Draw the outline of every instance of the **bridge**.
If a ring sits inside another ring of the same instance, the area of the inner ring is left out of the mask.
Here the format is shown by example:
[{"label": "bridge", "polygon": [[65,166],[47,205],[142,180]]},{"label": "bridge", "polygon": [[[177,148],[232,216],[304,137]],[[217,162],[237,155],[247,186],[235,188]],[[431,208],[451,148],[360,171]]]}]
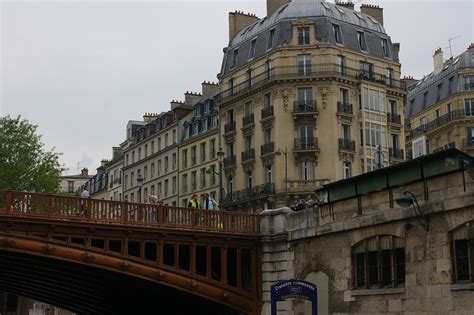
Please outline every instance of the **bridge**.
[{"label": "bridge", "polygon": [[202,309],[211,314],[258,314],[261,307],[261,287],[258,244],[259,226],[259,216],[251,214],[90,199],[48,194],[0,190],[0,289],[58,306],[79,314],[145,314],[149,310],[160,310],[167,309],[166,314],[187,314]]}]

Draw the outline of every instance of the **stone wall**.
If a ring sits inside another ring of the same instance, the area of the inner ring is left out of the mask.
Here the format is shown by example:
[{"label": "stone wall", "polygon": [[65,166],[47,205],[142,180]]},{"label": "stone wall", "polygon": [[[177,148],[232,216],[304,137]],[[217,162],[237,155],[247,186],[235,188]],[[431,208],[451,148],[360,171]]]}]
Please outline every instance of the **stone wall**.
[{"label": "stone wall", "polygon": [[[462,172],[458,172],[392,189],[375,192],[361,197],[361,212],[356,198],[296,213],[286,208],[263,211],[261,225],[263,250],[262,265],[263,314],[270,314],[270,286],[277,281],[298,278],[315,283],[319,287],[318,302],[319,314],[474,314],[474,283],[454,283],[450,236],[452,230],[464,223],[474,220],[474,170]],[[405,284],[397,287],[383,288],[355,289],[352,262],[352,247],[361,240],[380,235],[392,235],[401,238],[405,245]],[[402,208],[395,203],[394,199],[406,190],[414,193],[423,212],[429,217],[430,223],[428,232],[422,227],[412,207]],[[292,300],[279,305],[280,314],[309,314],[308,303]],[[426,201],[423,187],[427,188]],[[413,228],[405,228],[408,222]]]}]

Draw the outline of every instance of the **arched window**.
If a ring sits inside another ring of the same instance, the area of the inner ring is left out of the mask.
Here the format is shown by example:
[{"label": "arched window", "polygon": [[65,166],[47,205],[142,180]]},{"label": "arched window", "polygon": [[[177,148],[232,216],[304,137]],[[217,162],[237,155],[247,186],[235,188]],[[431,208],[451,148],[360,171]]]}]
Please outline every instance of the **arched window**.
[{"label": "arched window", "polygon": [[398,237],[389,235],[381,235],[363,240],[353,246],[352,251],[353,281],[354,288],[382,288],[403,286],[405,282],[405,251],[404,240]]},{"label": "arched window", "polygon": [[474,282],[474,221],[463,224],[451,232],[451,243],[453,262],[454,271],[453,273],[455,282]]}]

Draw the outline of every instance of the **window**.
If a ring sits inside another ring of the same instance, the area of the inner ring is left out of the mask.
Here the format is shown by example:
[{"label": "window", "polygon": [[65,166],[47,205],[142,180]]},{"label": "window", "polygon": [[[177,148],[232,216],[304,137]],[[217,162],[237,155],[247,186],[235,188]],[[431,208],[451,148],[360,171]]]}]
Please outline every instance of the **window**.
[{"label": "window", "polygon": [[173,130],[172,133],[172,144],[176,144],[177,142],[177,135],[176,130]]},{"label": "window", "polygon": [[161,172],[162,164],[161,159],[159,160],[158,161],[158,176],[162,175],[161,174]]},{"label": "window", "polygon": [[463,224],[451,232],[451,249],[453,262],[452,265],[454,269],[453,273],[455,282],[474,282],[474,220]]},{"label": "window", "polygon": [[213,115],[211,118],[211,126],[212,128],[216,128],[218,123],[218,115]]},{"label": "window", "polygon": [[160,181],[158,184],[158,195],[161,196],[162,194],[162,184]]},{"label": "window", "polygon": [[271,135],[271,128],[266,128],[268,129],[264,129],[264,144],[268,144],[270,143],[272,138]]},{"label": "window", "polygon": [[302,28],[298,28],[298,44],[301,45],[306,45],[310,43],[309,36],[309,27],[300,27]]},{"label": "window", "polygon": [[389,68],[387,68],[386,71],[386,83],[388,86],[392,86],[394,83],[394,73],[393,69]]},{"label": "window", "polygon": [[234,177],[230,176],[228,177],[227,178],[227,193],[230,194],[233,192],[233,178]]},{"label": "window", "polygon": [[403,286],[405,282],[405,252],[403,239],[393,236],[385,235],[370,238],[357,243],[352,249],[352,261],[354,285],[355,288],[382,288]]},{"label": "window", "polygon": [[424,92],[426,93],[423,93],[423,107],[426,107],[427,103],[427,100],[428,92]]},{"label": "window", "polygon": [[200,145],[201,161],[201,162],[205,162],[206,160],[206,143],[201,143]]},{"label": "window", "polygon": [[390,106],[390,112],[392,115],[396,115],[398,114],[397,103],[395,100],[389,100]]},{"label": "window", "polygon": [[205,168],[201,168],[200,171],[201,187],[201,189],[204,189],[206,186],[206,170]]},{"label": "window", "polygon": [[352,175],[351,166],[351,162],[345,161],[343,163],[343,178],[346,179],[351,177]]},{"label": "window", "polygon": [[342,38],[341,29],[340,31],[340,26],[336,24],[333,24],[333,29],[335,40],[335,41],[337,44],[341,44],[343,43]]},{"label": "window", "polygon": [[252,85],[252,69],[249,69],[246,74],[246,78],[247,86],[249,89]]},{"label": "window", "polygon": [[176,153],[173,153],[172,156],[172,170],[175,170],[177,166],[177,158]]},{"label": "window", "polygon": [[365,34],[362,32],[357,32],[357,35],[359,46],[362,52],[363,51],[367,51],[367,45],[365,37]]},{"label": "window", "polygon": [[136,162],[135,161],[135,151],[132,151],[132,163]]},{"label": "window", "polygon": [[389,47],[388,42],[388,40],[384,38],[382,38],[381,41],[382,48],[384,56],[388,58],[392,57],[391,56]]},{"label": "window", "polygon": [[182,164],[183,162],[183,168],[187,168],[188,164],[187,157],[188,150],[186,149],[183,150],[183,155],[182,160],[183,158]]},{"label": "window", "polygon": [[176,177],[173,177],[172,180],[172,193],[173,195],[176,194],[177,190],[177,182]]},{"label": "window", "polygon": [[150,188],[151,192],[151,195],[155,195],[155,186],[153,185],[151,185],[151,190]]},{"label": "window", "polygon": [[192,128],[192,136],[194,136],[198,134],[199,130],[199,121],[197,121],[193,123]]},{"label": "window", "polygon": [[154,154],[154,148],[155,150],[154,143],[155,145],[154,141],[151,141],[151,154]]},{"label": "window", "polygon": [[148,146],[149,145],[145,144],[144,149],[144,154],[146,158],[148,155]]},{"label": "window", "polygon": [[359,63],[359,67],[360,71],[359,72],[363,79],[374,79],[373,63],[362,62],[362,61]]},{"label": "window", "polygon": [[266,167],[266,183],[272,183],[273,178],[272,177],[272,167],[271,165]]},{"label": "window", "polygon": [[301,180],[312,180],[314,175],[314,162],[312,161],[304,161],[300,163],[301,171]]},{"label": "window", "polygon": [[188,191],[188,176],[187,174],[183,174],[182,177],[182,185],[183,193],[187,193]]},{"label": "window", "polygon": [[212,186],[216,185],[216,167],[215,165],[211,165],[210,168],[210,174],[209,174],[211,178],[211,184]]},{"label": "window", "polygon": [[467,91],[474,91],[474,75],[464,76],[464,90]]},{"label": "window", "polygon": [[168,157],[165,157],[164,162],[164,170],[165,174],[168,173],[168,168],[169,164]]},{"label": "window", "polygon": [[230,95],[233,95],[234,93],[234,79],[230,78],[232,79],[229,79],[229,91]]},{"label": "window", "polygon": [[466,116],[474,116],[474,99],[466,99],[465,102],[465,112]]},{"label": "window", "polygon": [[251,189],[252,187],[253,181],[252,183],[253,178],[252,177],[252,172],[250,171],[248,172],[246,172],[246,185],[247,189]]},{"label": "window", "polygon": [[148,167],[146,166],[144,166],[144,180],[145,182],[148,176]]},{"label": "window", "polygon": [[452,94],[453,90],[453,83],[454,77],[450,77],[452,78],[449,78],[448,85],[448,96]]},{"label": "window", "polygon": [[376,147],[379,145],[383,147],[387,146],[386,145],[386,127],[387,126],[369,122],[365,122],[365,145],[368,146]]},{"label": "window", "polygon": [[349,93],[347,89],[342,89],[341,87],[339,97],[340,103],[345,104],[349,104]]},{"label": "window", "polygon": [[234,49],[233,52],[231,65],[231,69],[235,67],[237,62],[238,54],[239,50],[238,49]]},{"label": "window", "polygon": [[164,185],[164,196],[166,197],[168,196],[169,180],[165,180]]},{"label": "window", "polygon": [[442,84],[443,83],[437,85],[437,92],[436,101],[439,102],[441,98],[442,92]]},{"label": "window", "polygon": [[312,88],[298,88],[298,106],[312,106]]},{"label": "window", "polygon": [[267,50],[269,50],[273,48],[273,43],[274,39],[275,29],[271,29],[269,33],[269,36],[267,44]]},{"label": "window", "polygon": [[216,141],[215,139],[211,139],[211,141],[209,141],[209,152],[211,155],[211,160],[216,158]]},{"label": "window", "polygon": [[346,61],[344,56],[340,55],[339,54],[336,58],[336,62],[337,72],[340,74],[346,74]]},{"label": "window", "polygon": [[304,55],[299,55],[297,56],[298,72],[299,75],[310,75],[311,73],[311,55],[307,54],[302,54]]},{"label": "window", "polygon": [[420,118],[420,126],[422,130],[425,130],[426,128],[427,123],[427,119],[426,116],[424,116]]},{"label": "window", "polygon": [[201,132],[203,132],[207,131],[208,127],[208,120],[209,119],[205,118],[201,120]]},{"label": "window", "polygon": [[365,109],[373,110],[374,111],[385,112],[385,94],[384,92],[364,87],[362,90],[362,107]]},{"label": "window", "polygon": [[264,94],[264,109],[267,109],[271,107],[271,93],[268,93]]},{"label": "window", "polygon": [[351,139],[350,132],[350,125],[345,124],[341,124],[341,135],[342,139],[349,140]]},{"label": "window", "polygon": [[248,60],[250,60],[254,58],[255,57],[256,43],[256,39],[255,39],[251,41],[251,45],[248,56]]},{"label": "window", "polygon": [[69,193],[73,193],[74,191],[74,181],[68,181],[68,191]]},{"label": "window", "polygon": [[423,137],[414,141],[413,140],[412,146],[413,158],[416,158],[426,154],[427,153],[425,137]]},{"label": "window", "polygon": [[197,165],[196,164],[197,160],[196,153],[196,146],[192,146],[191,149],[191,166]]},{"label": "window", "polygon": [[124,178],[124,189],[127,189],[128,183],[128,175],[125,175]]},{"label": "window", "polygon": [[196,171],[193,171],[191,174],[191,191],[195,191],[196,189]]},{"label": "window", "polygon": [[141,159],[141,148],[138,148],[138,161],[142,160]]},{"label": "window", "polygon": [[272,74],[272,62],[271,60],[267,60],[265,64],[265,69],[266,77],[267,79],[271,78]]}]

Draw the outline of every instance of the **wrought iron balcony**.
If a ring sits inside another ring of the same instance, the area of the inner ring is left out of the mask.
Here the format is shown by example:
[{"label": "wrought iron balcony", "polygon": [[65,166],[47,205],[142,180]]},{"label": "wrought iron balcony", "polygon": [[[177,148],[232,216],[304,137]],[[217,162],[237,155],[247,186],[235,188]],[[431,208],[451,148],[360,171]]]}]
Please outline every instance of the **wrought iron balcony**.
[{"label": "wrought iron balcony", "polygon": [[270,117],[274,115],[274,110],[273,106],[269,106],[261,110],[261,118],[262,120],[266,118]]},{"label": "wrought iron balcony", "polygon": [[243,124],[244,127],[248,125],[250,125],[254,123],[254,114],[252,114],[254,113],[250,114],[246,116],[244,116],[242,120]]},{"label": "wrought iron balcony", "polygon": [[269,154],[274,152],[274,142],[268,142],[268,143],[261,145],[261,155],[264,155]]},{"label": "wrought iron balcony", "polygon": [[343,138],[339,138],[339,150],[354,151],[355,153],[355,141],[348,139]]},{"label": "wrought iron balcony", "polygon": [[274,194],[275,190],[275,183],[266,183],[260,185],[251,187],[237,191],[227,193],[226,197],[224,201],[225,204],[240,202],[245,201],[259,199],[259,198]]},{"label": "wrought iron balcony", "polygon": [[397,114],[387,113],[387,122],[390,123],[397,124],[401,125],[401,116]]},{"label": "wrought iron balcony", "polygon": [[235,131],[236,129],[236,125],[235,121],[232,121],[232,122],[225,124],[224,129],[225,133],[229,133]]},{"label": "wrought iron balcony", "polygon": [[301,101],[294,101],[294,113],[313,113],[317,111],[316,106],[316,101],[312,100],[307,100]]},{"label": "wrought iron balcony", "polygon": [[254,160],[255,158],[255,151],[254,147],[243,152],[241,152],[241,158],[242,162],[245,162],[250,160]]},{"label": "wrought iron balcony", "polygon": [[[258,90],[258,87],[273,81],[288,80],[299,80],[302,76],[300,70],[302,68],[295,64],[294,66],[287,66],[273,67],[271,71],[271,76],[268,75],[268,71],[263,69],[258,73],[253,73],[252,78],[252,83],[249,87],[247,80],[247,73],[240,77],[234,78],[234,82],[242,82],[227,89],[221,92],[218,97],[220,102],[224,102],[250,91],[253,89]],[[342,76],[354,80],[368,80],[372,81],[405,91],[406,85],[404,81],[392,79],[387,80],[385,75],[379,74],[372,72],[366,72],[348,67],[344,67],[342,72],[339,64],[327,63],[329,64],[318,64],[305,67],[307,71],[303,73],[305,78],[309,77],[314,78],[341,77]]]},{"label": "wrought iron balcony", "polygon": [[225,158],[224,159],[224,165],[225,169],[227,167],[232,167],[236,165],[236,156],[234,155],[230,155],[232,156],[229,156]]},{"label": "wrought iron balcony", "polygon": [[345,103],[339,102],[338,103],[338,113],[348,114],[352,115],[353,113],[353,108],[352,104]]},{"label": "wrought iron balcony", "polygon": [[474,119],[474,111],[456,110],[445,114],[423,125],[411,130],[411,134],[408,139],[412,139],[423,133],[432,131],[453,121],[465,119]]},{"label": "wrought iron balcony", "polygon": [[318,142],[316,137],[306,137],[304,138],[295,138],[294,141],[295,145],[294,150],[297,151],[314,151],[319,150],[318,146]]},{"label": "wrought iron balcony", "polygon": [[389,148],[389,157],[395,159],[404,159],[404,153],[403,149],[395,148]]}]

